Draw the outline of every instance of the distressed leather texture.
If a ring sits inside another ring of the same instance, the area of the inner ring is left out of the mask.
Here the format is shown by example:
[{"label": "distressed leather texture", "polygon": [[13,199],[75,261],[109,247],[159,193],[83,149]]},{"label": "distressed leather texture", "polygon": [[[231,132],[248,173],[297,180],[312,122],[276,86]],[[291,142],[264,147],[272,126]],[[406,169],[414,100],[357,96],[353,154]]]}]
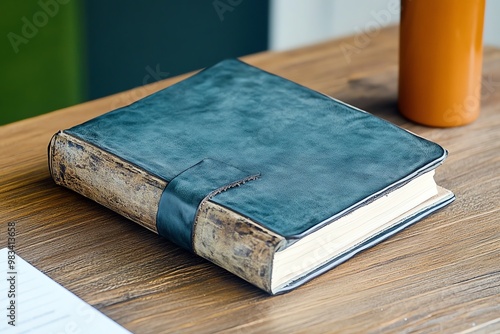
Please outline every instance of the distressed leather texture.
[{"label": "distressed leather texture", "polygon": [[[154,175],[169,181],[207,157],[251,173],[261,173],[258,179],[220,193],[211,200],[245,216],[289,239],[298,238],[317,229],[328,222],[367,203],[441,163],[447,152],[438,145],[410,133],[388,122],[310,89],[236,60],[225,60],[187,79],[128,106],[115,110],[70,129],[66,132],[114,154]],[[192,185],[184,184],[183,189],[196,189],[200,178],[192,177]]]},{"label": "distressed leather texture", "polygon": [[171,180],[163,192],[159,204],[157,219],[157,229],[158,233],[180,246],[191,251],[193,250],[192,240],[193,226],[198,208],[204,199],[208,199],[232,188],[243,184],[248,181],[256,179],[259,175],[246,172],[222,162],[211,159],[204,159],[195,165],[182,172]]}]

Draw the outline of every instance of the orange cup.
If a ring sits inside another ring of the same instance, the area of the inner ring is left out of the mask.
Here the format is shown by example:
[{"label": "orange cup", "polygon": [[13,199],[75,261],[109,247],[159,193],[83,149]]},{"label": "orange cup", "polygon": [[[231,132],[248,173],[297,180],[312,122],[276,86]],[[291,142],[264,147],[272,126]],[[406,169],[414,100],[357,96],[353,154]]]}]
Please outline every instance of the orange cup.
[{"label": "orange cup", "polygon": [[399,81],[399,91],[398,104],[400,112],[407,118],[421,124],[438,127],[451,127],[467,124],[475,120],[479,115],[480,108],[483,35],[485,0],[401,0]]}]

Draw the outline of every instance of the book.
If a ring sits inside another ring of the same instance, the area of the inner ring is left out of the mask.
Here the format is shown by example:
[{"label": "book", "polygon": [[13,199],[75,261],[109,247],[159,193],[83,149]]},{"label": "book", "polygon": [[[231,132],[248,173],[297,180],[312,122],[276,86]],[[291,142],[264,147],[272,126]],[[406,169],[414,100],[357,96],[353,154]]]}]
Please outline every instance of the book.
[{"label": "book", "polygon": [[56,183],[71,189],[115,211],[188,250],[222,267],[271,294],[289,291],[343,262],[361,251],[378,243],[453,201],[454,194],[434,182],[434,171],[446,158],[448,152],[444,148],[357,108],[233,58],[216,64],[178,83],[129,105],[107,113],[54,135],[49,145],[49,169]]}]

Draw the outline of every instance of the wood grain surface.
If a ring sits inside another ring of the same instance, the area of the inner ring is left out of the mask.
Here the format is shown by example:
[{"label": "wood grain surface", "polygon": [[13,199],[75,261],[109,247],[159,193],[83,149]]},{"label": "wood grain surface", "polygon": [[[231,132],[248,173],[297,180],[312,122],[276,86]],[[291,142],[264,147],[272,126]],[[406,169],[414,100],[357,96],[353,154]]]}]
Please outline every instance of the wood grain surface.
[{"label": "wood grain surface", "polygon": [[[0,127],[0,248],[7,245],[7,222],[16,221],[18,254],[43,272],[126,328],[135,333],[210,332],[302,333],[335,332],[398,333],[429,332],[500,332],[500,49],[486,48],[484,57],[481,117],[475,122],[465,127],[438,129],[416,125],[402,118],[396,110],[398,29],[393,27],[383,30],[360,47],[354,36],[287,52],[266,52],[242,58],[247,62],[357,106],[438,143],[449,149],[450,157],[437,171],[437,183],[455,192],[457,199],[453,204],[288,294],[272,297],[224,270],[175,246],[152,232],[77,194],[54,184],[49,175],[47,164],[47,146],[51,137],[57,130],[67,128],[177,82],[186,76],[173,78],[27,120]],[[341,48],[346,42],[357,48],[349,57],[345,56]]]}]

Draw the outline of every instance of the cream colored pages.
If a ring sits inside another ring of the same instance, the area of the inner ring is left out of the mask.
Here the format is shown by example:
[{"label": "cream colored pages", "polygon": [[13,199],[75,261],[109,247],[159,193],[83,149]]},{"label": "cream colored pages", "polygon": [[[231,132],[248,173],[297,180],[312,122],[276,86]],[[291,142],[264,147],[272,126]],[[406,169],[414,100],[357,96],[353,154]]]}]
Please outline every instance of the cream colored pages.
[{"label": "cream colored pages", "polygon": [[274,257],[272,280],[272,288],[275,292],[282,286],[298,278],[298,276],[312,271],[367,239],[399,223],[447,198],[452,197],[452,193],[436,185],[433,178],[434,170],[411,181],[406,185],[345,216],[317,231],[306,236],[282,251],[276,253]]}]

